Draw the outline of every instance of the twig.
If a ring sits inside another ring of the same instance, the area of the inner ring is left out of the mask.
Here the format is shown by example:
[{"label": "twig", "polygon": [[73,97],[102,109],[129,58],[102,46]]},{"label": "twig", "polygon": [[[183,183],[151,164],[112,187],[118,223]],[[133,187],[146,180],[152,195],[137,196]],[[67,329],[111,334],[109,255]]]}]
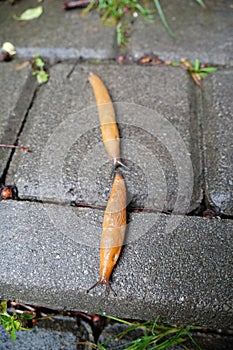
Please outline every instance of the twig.
[{"label": "twig", "polygon": [[68,10],[76,8],[83,8],[89,5],[92,1],[93,0],[77,0],[75,1],[68,1],[63,4],[63,8],[64,10]]},{"label": "twig", "polygon": [[31,152],[29,148],[28,147],[24,147],[16,145],[2,144],[0,144],[0,147],[9,148],[15,149],[19,149],[23,151]]}]

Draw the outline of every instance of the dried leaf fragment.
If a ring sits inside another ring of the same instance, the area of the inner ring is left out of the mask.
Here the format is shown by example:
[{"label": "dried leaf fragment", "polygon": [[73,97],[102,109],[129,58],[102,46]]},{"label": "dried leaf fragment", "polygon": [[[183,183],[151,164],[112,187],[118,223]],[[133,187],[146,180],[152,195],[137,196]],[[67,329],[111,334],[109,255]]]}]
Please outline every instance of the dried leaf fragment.
[{"label": "dried leaf fragment", "polygon": [[157,55],[153,54],[150,54],[146,55],[142,57],[137,60],[137,63],[141,65],[159,65],[164,63],[164,61],[160,59]]},{"label": "dried leaf fragment", "polygon": [[42,15],[43,11],[43,6],[37,6],[39,7],[31,8],[30,8],[26,10],[19,16],[13,15],[13,17],[15,20],[24,21],[32,20],[38,18]]},{"label": "dried leaf fragment", "polygon": [[4,42],[1,48],[1,50],[7,53],[11,56],[15,55],[16,53],[16,52],[15,48],[13,44],[9,42]]}]

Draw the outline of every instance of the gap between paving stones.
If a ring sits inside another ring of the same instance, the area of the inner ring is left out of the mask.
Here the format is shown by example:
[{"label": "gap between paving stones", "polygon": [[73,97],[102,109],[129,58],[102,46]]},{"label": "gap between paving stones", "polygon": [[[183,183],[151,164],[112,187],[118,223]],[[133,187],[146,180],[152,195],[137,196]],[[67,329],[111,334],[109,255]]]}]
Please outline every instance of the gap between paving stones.
[{"label": "gap between paving stones", "polygon": [[[21,134],[26,123],[28,114],[33,105],[33,101],[35,97],[36,93],[36,89],[35,89],[33,94],[32,99],[24,115],[24,117],[22,120],[21,125],[17,134],[16,135],[15,142],[14,140],[13,145],[18,145],[18,142]],[[5,167],[3,170],[2,176],[1,176],[0,180],[0,184],[5,183],[5,180],[7,176],[8,170],[11,164],[12,159],[16,150],[15,148],[12,148],[10,152],[10,154]],[[12,121],[9,122],[12,123]],[[20,102],[20,97],[19,100]],[[17,105],[16,108],[17,110]]]},{"label": "gap between paving stones", "polygon": [[[26,70],[25,74],[28,75],[26,80],[20,93],[17,101],[13,110],[11,111],[6,124],[4,127],[1,137],[1,143],[12,144],[17,144],[24,127],[27,117],[29,111],[32,106],[35,97],[36,91],[36,83],[33,77],[29,74],[29,70]],[[12,159],[15,151],[15,149],[1,148],[1,152],[3,160],[3,167],[0,174],[0,183],[4,183]]]},{"label": "gap between paving stones", "polygon": [[[106,207],[107,206],[96,206],[92,204],[74,202],[76,203],[58,201],[52,200],[46,199],[48,200],[43,200],[27,198],[15,198],[11,200],[13,201],[31,203],[35,203],[47,205],[54,205],[60,207],[69,207],[73,208],[77,210],[84,208],[88,208],[99,211],[104,211]],[[169,217],[174,216],[178,217],[182,214],[174,212],[169,212],[165,210],[161,210],[150,208],[135,208],[128,206],[130,207],[126,209],[128,214],[135,213],[141,214],[146,213],[161,213]],[[198,212],[198,208],[193,212],[187,213],[182,215],[189,217],[191,216],[196,217],[202,217],[202,213],[205,209],[205,208],[200,212]],[[233,216],[221,214],[217,215],[222,220],[233,220]],[[212,220],[212,218],[207,217],[204,219],[208,220]],[[206,199],[204,195],[203,200],[204,202]]]}]

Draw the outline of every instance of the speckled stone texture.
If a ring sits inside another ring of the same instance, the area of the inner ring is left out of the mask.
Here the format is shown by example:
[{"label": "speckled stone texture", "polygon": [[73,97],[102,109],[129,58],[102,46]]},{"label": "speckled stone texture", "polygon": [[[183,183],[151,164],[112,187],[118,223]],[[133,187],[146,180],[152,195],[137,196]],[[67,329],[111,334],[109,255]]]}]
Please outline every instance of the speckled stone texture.
[{"label": "speckled stone texture", "polygon": [[26,9],[38,6],[33,0],[25,0],[19,2],[12,6],[7,2],[0,3],[0,32],[1,42],[10,41],[16,46],[18,56],[26,58],[30,58],[34,53],[39,53],[44,57],[50,58],[51,62],[55,60],[84,58],[86,59],[95,58],[93,59],[113,58],[115,54],[115,31],[113,27],[101,26],[98,14],[89,14],[81,16],[81,10],[68,11],[64,11],[62,7],[64,1],[60,0],[47,1],[42,4],[44,10],[42,16],[36,20],[19,22],[13,19],[14,14],[20,15]]},{"label": "speckled stone texture", "polygon": [[33,203],[8,201],[0,203],[1,216],[5,219],[0,221],[1,256],[5,258],[0,271],[1,297],[25,302],[58,308],[81,310],[90,313],[103,313],[126,318],[147,319],[154,320],[158,314],[162,322],[203,325],[214,328],[231,326],[232,316],[230,310],[232,299],[232,220],[221,221],[192,217],[167,216],[162,214],[136,213],[131,215],[128,227],[128,238],[119,262],[113,274],[112,286],[118,295],[110,293],[108,297],[104,296],[104,287],[99,287],[88,294],[85,291],[99,279],[99,244],[103,211],[75,208],[61,208],[57,205],[45,205]]},{"label": "speckled stone texture", "polygon": [[129,45],[128,50],[136,57],[152,52],[160,56],[161,58],[173,61],[179,61],[181,57],[186,57],[193,60],[197,58],[203,62],[224,65],[228,64],[232,66],[233,60],[232,23],[232,17],[233,11],[232,4],[226,0],[205,0],[206,9],[202,9],[195,1],[178,0],[176,1],[162,1],[161,5],[165,16],[176,37],[175,40],[170,36],[162,24],[157,13],[155,23],[151,24],[141,19],[137,20],[133,28],[132,35]]},{"label": "speckled stone texture", "polygon": [[204,95],[203,127],[204,137],[205,176],[205,183],[206,193],[208,201],[220,211],[226,215],[233,216],[233,151],[233,112],[232,92],[233,70],[228,70],[226,71],[220,71],[213,75],[205,84],[206,91]]}]

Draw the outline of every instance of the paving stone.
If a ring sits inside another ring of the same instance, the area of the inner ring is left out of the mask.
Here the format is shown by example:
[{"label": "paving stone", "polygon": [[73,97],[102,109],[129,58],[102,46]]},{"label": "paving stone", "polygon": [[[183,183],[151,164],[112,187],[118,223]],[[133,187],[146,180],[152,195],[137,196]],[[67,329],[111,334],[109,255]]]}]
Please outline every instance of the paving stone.
[{"label": "paving stone", "polygon": [[211,79],[207,81],[205,86],[206,92],[204,95],[204,116],[203,120],[204,140],[205,170],[205,190],[208,201],[226,215],[233,215],[233,180],[232,176],[233,172],[233,141],[232,136],[233,132],[232,115],[233,107],[231,89],[232,91],[233,74],[233,70],[228,70],[224,71],[219,71],[213,75]]},{"label": "paving stone", "polygon": [[87,323],[82,320],[76,320],[76,318],[65,316],[54,316],[51,320],[51,318],[40,320],[35,327],[31,330],[22,331],[16,332],[16,341],[12,341],[10,337],[6,332],[2,326],[0,326],[0,350],[15,350],[22,349],[29,350],[33,349],[46,350],[60,349],[75,350],[75,349],[90,350],[90,346],[82,344],[83,345],[77,343],[87,341],[94,342],[91,327]]},{"label": "paving stone", "polygon": [[[34,80],[31,76],[28,68],[21,71],[16,71],[16,66],[20,62],[14,61],[6,63],[2,62],[0,65],[0,102],[1,108],[0,139],[0,143],[13,144],[16,142],[18,134],[25,116],[30,105],[35,89],[35,85]],[[8,160],[11,153],[11,149],[3,148],[0,147],[0,178],[2,176]]]},{"label": "paving stone", "polygon": [[0,5],[0,36],[2,41],[10,41],[16,46],[18,56],[26,58],[31,58],[32,54],[39,53],[44,57],[48,57],[52,60],[57,58],[61,59],[94,58],[111,58],[115,56],[114,41],[115,43],[115,29],[110,27],[101,26],[98,14],[92,13],[82,17],[80,10],[68,11],[64,11],[62,8],[64,1],[60,0],[47,1],[42,4],[44,11],[41,17],[32,21],[22,22],[14,20],[12,16],[15,14],[20,15],[25,9],[37,6],[34,1],[28,0],[16,4],[12,7],[7,2]]},{"label": "paving stone", "polygon": [[223,0],[206,0],[205,3],[208,9],[203,9],[194,1],[178,0],[180,1],[165,1],[161,2],[162,8],[168,22],[176,35],[176,41],[171,38],[162,24],[157,13],[154,25],[139,18],[134,25],[128,49],[134,56],[138,57],[142,55],[146,52],[153,52],[163,59],[176,61],[183,57],[187,57],[192,60],[197,58],[204,62],[224,65],[228,64],[232,65],[233,61],[232,21],[233,8],[229,1]]},{"label": "paving stone", "polygon": [[1,299],[17,300],[25,303],[84,311],[88,313],[102,313],[125,318],[145,319],[154,320],[159,314],[161,322],[175,324],[198,324],[213,328],[229,328],[232,323],[231,303],[232,295],[232,221],[228,220],[208,219],[193,217],[146,213],[135,213],[130,216],[126,243],[119,261],[114,271],[112,285],[118,296],[110,293],[108,297],[104,296],[104,287],[99,287],[87,294],[86,290],[97,281],[99,273],[99,244],[103,211],[59,206],[51,204],[45,205],[23,201],[2,201],[0,205],[1,217],[5,219],[0,221],[0,254],[4,261],[0,268]]},{"label": "paving stone", "polygon": [[54,317],[52,323],[50,319],[50,324],[47,323],[45,328],[42,327],[45,322],[40,320],[40,327],[36,326],[33,330],[22,331],[16,332],[16,341],[12,341],[10,337],[6,332],[2,326],[0,326],[0,350],[16,350],[20,349],[31,350],[31,349],[38,350],[55,350],[60,349],[69,350],[73,350],[77,349],[77,338],[75,332],[74,326],[71,320],[63,320],[63,322],[59,321],[56,316]]},{"label": "paving stone", "polygon": [[92,88],[86,81],[91,70],[102,78],[108,87],[114,102],[122,140],[122,157],[130,170],[122,169],[128,187],[128,202],[134,207],[148,207],[173,210],[180,214],[197,208],[202,198],[202,172],[200,154],[200,124],[190,92],[189,80],[185,72],[169,67],[147,67],[110,65],[106,63],[100,65],[80,64],[68,79],[72,66],[65,64],[55,65],[50,71],[51,78],[47,84],[41,87],[30,111],[20,142],[29,145],[32,153],[16,153],[7,177],[9,183],[16,183],[20,197],[33,199],[83,202],[96,205],[106,205],[112,182],[111,172],[112,166],[102,142],[98,115]]}]

